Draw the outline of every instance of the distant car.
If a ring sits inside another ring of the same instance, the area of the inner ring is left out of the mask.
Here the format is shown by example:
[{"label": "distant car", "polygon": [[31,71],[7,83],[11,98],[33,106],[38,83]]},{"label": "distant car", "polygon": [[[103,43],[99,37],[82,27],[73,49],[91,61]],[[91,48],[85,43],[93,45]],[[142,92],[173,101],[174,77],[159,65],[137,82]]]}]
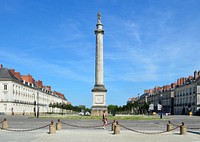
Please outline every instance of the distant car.
[{"label": "distant car", "polygon": [[85,115],[88,115],[86,116],[92,115],[88,112],[86,112]]},{"label": "distant car", "polygon": [[0,111],[0,115],[5,115],[5,113],[1,112]]},{"label": "distant car", "polygon": [[154,112],[151,114],[155,115],[158,113]]},{"label": "distant car", "polygon": [[83,116],[84,114],[85,113],[81,112],[78,114]]},{"label": "distant car", "polygon": [[192,115],[200,116],[200,109],[199,109]]},{"label": "distant car", "polygon": [[171,115],[171,113],[167,112],[169,113],[165,113],[165,115]]}]

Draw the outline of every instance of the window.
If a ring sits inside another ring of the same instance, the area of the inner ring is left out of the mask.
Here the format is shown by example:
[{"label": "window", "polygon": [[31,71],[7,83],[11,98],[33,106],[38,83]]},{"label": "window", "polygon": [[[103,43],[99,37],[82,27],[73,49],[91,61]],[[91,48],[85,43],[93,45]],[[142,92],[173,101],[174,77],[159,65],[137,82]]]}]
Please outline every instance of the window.
[{"label": "window", "polygon": [[200,93],[200,86],[197,86],[197,93]]},{"label": "window", "polygon": [[4,85],[4,90],[7,90],[7,85]]},{"label": "window", "polygon": [[190,96],[192,93],[192,87],[190,87]]},{"label": "window", "polygon": [[193,87],[193,94],[197,93],[195,91],[195,87]]},{"label": "window", "polygon": [[188,88],[186,88],[186,95],[188,95]]}]

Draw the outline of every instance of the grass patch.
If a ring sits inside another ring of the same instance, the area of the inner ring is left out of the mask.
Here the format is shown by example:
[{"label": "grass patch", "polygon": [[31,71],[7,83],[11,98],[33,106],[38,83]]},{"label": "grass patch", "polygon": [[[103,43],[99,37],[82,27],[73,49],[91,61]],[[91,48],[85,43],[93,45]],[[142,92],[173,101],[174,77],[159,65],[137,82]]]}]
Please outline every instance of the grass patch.
[{"label": "grass patch", "polygon": [[[107,119],[110,120],[156,120],[160,119],[160,117],[156,115],[154,116],[138,115],[124,115],[126,116],[122,115],[124,116],[116,115],[118,116],[107,116]],[[65,119],[71,119],[78,120],[83,119],[96,120],[100,120],[103,118],[100,116],[87,116],[71,115],[50,115],[46,116],[40,116],[40,118],[50,118]]]},{"label": "grass patch", "polygon": [[160,118],[158,116],[154,116],[140,115],[129,115],[127,116],[112,116],[108,117],[108,119],[111,118],[109,119],[123,120],[156,120]]}]

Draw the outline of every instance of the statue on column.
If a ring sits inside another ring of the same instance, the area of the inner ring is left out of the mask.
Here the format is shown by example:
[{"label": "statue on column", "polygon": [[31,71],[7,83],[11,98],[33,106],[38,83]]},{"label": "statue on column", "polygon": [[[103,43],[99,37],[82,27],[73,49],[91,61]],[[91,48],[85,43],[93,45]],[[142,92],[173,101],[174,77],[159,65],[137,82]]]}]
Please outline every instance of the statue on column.
[{"label": "statue on column", "polygon": [[101,23],[101,13],[99,11],[97,15],[98,21],[98,23]]}]

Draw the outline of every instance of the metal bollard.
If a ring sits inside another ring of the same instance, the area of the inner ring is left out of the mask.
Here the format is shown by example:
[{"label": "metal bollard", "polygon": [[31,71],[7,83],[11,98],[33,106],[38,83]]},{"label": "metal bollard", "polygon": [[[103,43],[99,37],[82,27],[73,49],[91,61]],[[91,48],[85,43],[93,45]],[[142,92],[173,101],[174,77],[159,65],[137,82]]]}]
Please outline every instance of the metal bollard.
[{"label": "metal bollard", "polygon": [[119,126],[118,121],[116,121],[116,125],[114,127],[114,134],[120,134],[120,124]]},{"label": "metal bollard", "polygon": [[182,135],[186,134],[187,129],[183,122],[182,121],[182,125],[180,127],[180,135]]},{"label": "metal bollard", "polygon": [[114,128],[116,124],[116,121],[114,119],[111,127],[111,131],[114,131]]},{"label": "metal bollard", "polygon": [[49,126],[49,134],[53,134],[56,133],[56,129],[53,123],[55,122],[51,121],[51,124]]},{"label": "metal bollard", "polygon": [[167,125],[167,130],[168,132],[172,130],[173,128],[173,126],[169,120],[169,123]]},{"label": "metal bollard", "polygon": [[2,129],[7,129],[8,127],[8,123],[5,117],[4,120],[2,123]]},{"label": "metal bollard", "polygon": [[60,121],[60,119],[58,119],[58,122],[56,124],[56,130],[61,130],[62,129],[62,125]]}]

